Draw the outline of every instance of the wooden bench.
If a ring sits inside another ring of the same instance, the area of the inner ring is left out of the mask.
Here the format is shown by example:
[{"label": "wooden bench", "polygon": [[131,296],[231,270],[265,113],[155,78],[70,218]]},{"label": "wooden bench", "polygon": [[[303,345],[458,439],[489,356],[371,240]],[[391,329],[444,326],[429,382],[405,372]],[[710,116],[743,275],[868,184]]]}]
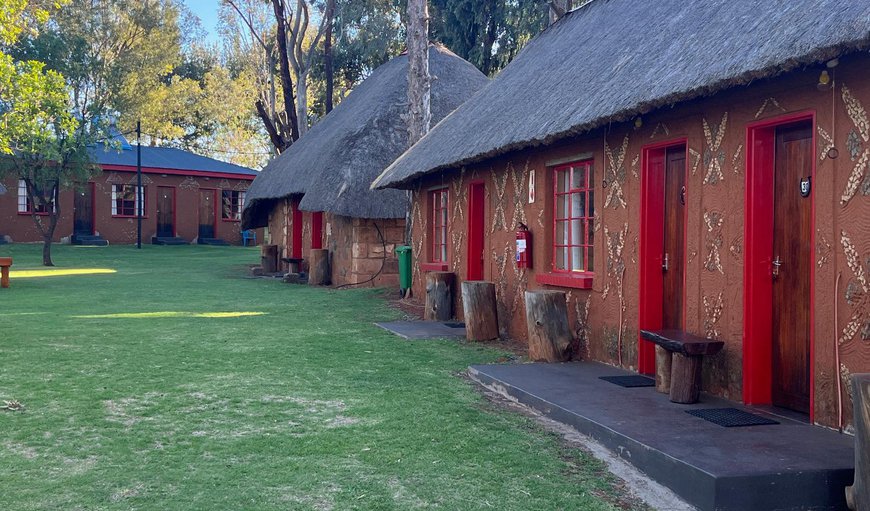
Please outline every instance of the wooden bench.
[{"label": "wooden bench", "polygon": [[280,260],[288,265],[288,273],[300,273],[302,268],[302,264],[305,259],[299,258],[288,258],[285,257]]},{"label": "wooden bench", "polygon": [[669,395],[672,402],[690,404],[698,401],[701,388],[701,378],[702,360],[704,355],[714,355],[722,349],[724,342],[699,337],[680,330],[665,330],[651,331],[641,330],[642,338],[656,344],[672,354]]},{"label": "wooden bench", "polygon": [[0,257],[0,287],[5,288],[9,288],[9,276],[10,268],[12,264],[13,260],[11,257]]}]

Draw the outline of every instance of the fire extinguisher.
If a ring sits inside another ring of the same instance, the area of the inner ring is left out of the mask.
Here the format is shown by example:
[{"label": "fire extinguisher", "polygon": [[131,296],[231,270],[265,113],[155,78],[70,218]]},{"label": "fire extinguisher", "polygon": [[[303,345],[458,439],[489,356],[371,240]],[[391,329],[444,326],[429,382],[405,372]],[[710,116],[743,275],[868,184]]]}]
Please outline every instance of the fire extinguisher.
[{"label": "fire extinguisher", "polygon": [[532,235],[525,224],[519,222],[519,227],[516,233],[516,260],[517,268],[529,269],[532,265],[532,255],[531,251],[532,245]]}]

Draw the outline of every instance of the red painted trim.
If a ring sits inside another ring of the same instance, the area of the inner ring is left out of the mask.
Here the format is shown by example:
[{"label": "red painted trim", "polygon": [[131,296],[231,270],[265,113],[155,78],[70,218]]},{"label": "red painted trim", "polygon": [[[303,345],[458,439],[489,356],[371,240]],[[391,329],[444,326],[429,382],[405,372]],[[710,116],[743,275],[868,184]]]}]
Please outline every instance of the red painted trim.
[{"label": "red painted trim", "polygon": [[[220,208],[219,206],[220,214],[220,220],[223,222],[233,222],[238,223],[242,219],[238,218],[225,218],[224,213],[223,204],[224,206],[223,198],[225,192],[233,192],[239,194],[245,193],[245,191],[234,190],[226,189],[221,189],[220,200]],[[232,200],[232,194],[230,195],[231,199],[231,206],[233,205]]]},{"label": "red painted trim", "polygon": [[575,272],[574,274],[558,273],[540,273],[535,275],[535,281],[540,284],[554,286],[582,289],[592,289],[594,276],[594,273],[588,272]]},{"label": "red painted trim", "polygon": [[[18,212],[16,213],[20,216],[30,216],[35,214],[29,211],[25,211],[27,212]],[[50,216],[50,212],[38,212],[34,215],[41,216]]]},{"label": "red painted trim", "polygon": [[424,271],[448,271],[448,264],[439,262],[428,262],[426,263],[421,263],[421,269]]},{"label": "red painted trim", "polygon": [[[235,174],[231,173],[173,169],[167,169],[156,167],[142,167],[142,173],[191,176],[221,178],[253,181],[257,177],[253,175]],[[130,172],[136,172],[137,168],[133,166],[106,164],[100,166],[104,170]]]},{"label": "red painted trim", "polygon": [[[772,240],[774,213],[774,169],[775,131],[778,126],[806,120],[812,121],[812,148],[817,147],[815,111],[801,111],[747,124],[746,129],[746,173],[744,241],[745,245],[744,270],[743,399],[746,404],[770,404],[772,400],[772,281],[770,276],[772,257]],[[814,422],[815,384],[815,263],[810,265],[810,397],[810,420]],[[815,247],[815,217],[816,205],[814,188],[812,198],[812,210],[810,246]],[[816,158],[812,157],[812,181],[816,180]]]},{"label": "red painted trim", "polygon": [[468,192],[469,210],[468,221],[468,241],[466,259],[466,280],[472,281],[483,280],[484,276],[483,266],[477,259],[478,255],[484,255],[485,233],[485,183],[480,179],[469,183]]},{"label": "red painted trim", "polygon": [[323,249],[323,242],[322,238],[323,234],[323,212],[319,211],[311,212],[311,221],[312,225],[311,234],[311,249]]},{"label": "red painted trim", "polygon": [[[149,218],[148,213],[148,201],[147,194],[148,186],[144,184],[142,186],[142,198],[143,202],[142,207],[142,219]],[[137,214],[129,215],[123,215],[118,214],[110,216],[113,218],[120,218],[124,219],[129,218],[138,218]],[[110,186],[131,186],[135,188],[138,186],[134,184],[125,183],[126,184],[113,184]],[[110,212],[112,205],[110,202]],[[134,208],[136,207],[134,202]],[[111,194],[111,187],[110,192]]]},{"label": "red painted trim", "polygon": [[[589,193],[594,191],[594,183],[591,175],[594,171],[594,162],[593,158],[588,158],[552,167],[553,187],[553,201],[552,244],[551,273],[573,274],[578,272],[567,269],[557,268],[556,259],[558,249],[568,247],[568,254],[571,260],[565,262],[569,268],[573,268],[573,253],[571,249],[575,246],[583,246],[584,254],[584,265],[588,269],[589,254],[595,247],[588,243],[589,234],[594,218],[587,216],[589,204]],[[559,195],[571,195],[575,193],[581,193],[586,194],[587,211],[583,211],[583,216],[577,217],[570,216],[563,218],[557,218]],[[556,245],[557,234],[556,229],[557,221],[570,221],[575,219],[586,221],[588,226],[584,229],[584,239],[582,244],[575,244],[572,238],[573,231],[569,225],[567,245]],[[558,190],[558,172],[573,172],[572,167],[586,166],[585,188],[570,188],[574,177],[569,175],[568,189],[560,194]]]},{"label": "red painted trim", "polygon": [[[445,211],[449,212],[450,204],[449,187],[436,188],[428,191],[430,221],[430,226],[429,233],[431,237],[429,245],[429,258],[432,263],[442,263],[446,266],[450,258],[450,249],[448,242],[450,232],[449,218],[444,219],[444,224],[439,224],[441,217],[441,211]],[[440,228],[444,228],[445,232],[442,243],[438,243],[438,238],[435,231]],[[445,258],[441,261],[441,247],[444,247]],[[443,195],[445,204],[442,209],[440,199]]]},{"label": "red painted trim", "polygon": [[303,219],[303,214],[299,207],[299,200],[292,200],[291,205],[292,238],[291,245],[291,257],[295,259],[302,259]]}]

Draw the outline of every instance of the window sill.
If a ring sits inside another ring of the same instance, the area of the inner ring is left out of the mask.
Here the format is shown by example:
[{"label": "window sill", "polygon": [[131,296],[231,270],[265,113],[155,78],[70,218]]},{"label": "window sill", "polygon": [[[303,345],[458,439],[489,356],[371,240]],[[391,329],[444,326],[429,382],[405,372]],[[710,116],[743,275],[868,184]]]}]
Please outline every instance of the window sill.
[{"label": "window sill", "polygon": [[225,222],[236,222],[236,223],[240,222],[240,219],[230,219],[222,218],[222,221]]},{"label": "window sill", "polygon": [[[137,215],[112,215],[112,218],[127,219],[134,219],[139,218]],[[146,219],[149,217],[146,215],[144,215],[140,218],[144,219]]]},{"label": "window sill", "polygon": [[424,271],[448,271],[448,264],[445,262],[435,262],[433,263],[421,263],[421,269]]},{"label": "window sill", "polygon": [[535,281],[540,284],[553,286],[574,288],[581,289],[591,289],[593,284],[594,273],[588,272],[574,274],[568,273],[550,273],[536,274]]},{"label": "window sill", "polygon": [[[29,216],[33,215],[33,213],[28,211],[29,212],[20,212],[20,211],[16,213],[21,216]],[[38,216],[50,216],[50,213],[46,212],[39,212],[35,213]]]}]

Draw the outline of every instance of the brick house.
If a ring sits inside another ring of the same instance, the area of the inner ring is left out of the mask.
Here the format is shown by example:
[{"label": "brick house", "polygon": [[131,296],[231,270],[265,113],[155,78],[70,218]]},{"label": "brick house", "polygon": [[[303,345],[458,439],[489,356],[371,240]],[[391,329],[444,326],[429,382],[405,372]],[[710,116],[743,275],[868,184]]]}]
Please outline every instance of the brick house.
[{"label": "brick house", "polygon": [[[642,8],[627,0],[594,1],[570,13],[539,35],[485,88],[392,164],[373,186],[413,190],[414,293],[421,295],[426,270],[450,270],[461,280],[485,279],[495,283],[502,335],[525,339],[524,290],[557,289],[567,293],[570,317],[584,357],[652,375],[655,369],[653,345],[639,338],[639,330],[669,327],[724,341],[725,349],[704,361],[704,390],[747,404],[772,404],[801,412],[815,423],[836,427],[851,417],[848,375],[870,370],[870,129],[867,108],[870,103],[870,8],[865,2],[660,1]],[[526,225],[532,240],[519,250],[515,233]],[[517,267],[518,250],[531,259],[530,269]]]},{"label": "brick house", "polygon": [[[143,192],[139,195],[143,201],[142,242],[159,242],[158,238],[203,242],[210,240],[238,244],[241,240],[239,226],[247,188],[258,173],[251,169],[201,156],[180,149],[142,146],[141,150]],[[92,150],[92,159],[102,169],[87,184],[60,192],[58,208],[60,212],[55,241],[69,236],[73,243],[104,240],[110,243],[135,243],[137,239],[137,150],[121,138],[120,149],[97,148]],[[0,233],[17,242],[37,242],[43,240],[32,219],[33,206],[27,196],[26,184],[12,177],[3,182],[6,192],[0,195]]]},{"label": "brick house", "polygon": [[[272,243],[280,247],[281,257],[307,260],[310,249],[327,248],[330,252],[331,283],[337,285],[397,286],[398,282],[398,266],[394,248],[403,242],[408,201],[406,193],[398,190],[371,191],[370,182],[409,146],[404,114],[407,109],[408,55],[401,55],[378,67],[335,108],[287,150],[267,165],[249,188],[243,219],[245,228],[268,227]],[[435,78],[432,83],[431,106],[433,124],[441,120],[488,82],[487,78],[470,64],[441,46],[431,44],[429,56],[430,71]]]}]

